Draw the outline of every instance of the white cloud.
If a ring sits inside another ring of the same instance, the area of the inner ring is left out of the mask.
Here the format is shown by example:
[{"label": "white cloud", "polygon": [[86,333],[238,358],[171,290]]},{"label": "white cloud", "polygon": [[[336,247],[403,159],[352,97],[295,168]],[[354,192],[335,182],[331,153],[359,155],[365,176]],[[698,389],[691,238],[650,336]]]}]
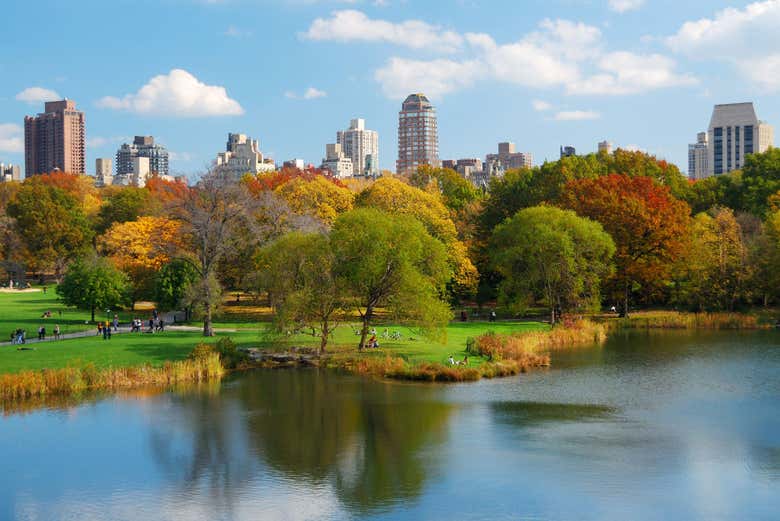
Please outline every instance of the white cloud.
[{"label": "white cloud", "polygon": [[36,86],[25,88],[15,96],[16,100],[25,102],[31,104],[36,104],[51,101],[61,100],[62,98],[56,91]]},{"label": "white cloud", "polygon": [[476,61],[459,62],[445,59],[439,59],[428,61],[411,60],[397,57],[390,59],[386,65],[375,72],[374,78],[381,86],[383,91],[389,98],[396,99],[404,98],[411,92],[423,92],[432,97],[436,98],[460,88],[471,86],[474,82],[483,72],[483,67]]},{"label": "white cloud", "polygon": [[118,110],[124,110],[141,114],[162,115],[182,117],[217,116],[242,115],[244,111],[240,104],[228,96],[225,88],[220,86],[207,85],[185,70],[173,69],[166,75],[155,76],[135,94],[128,94],[121,98],[107,96],[97,102],[97,106]]},{"label": "white cloud", "polygon": [[734,8],[727,8],[717,12],[713,18],[705,18],[684,23],[676,34],[666,39],[667,45],[676,52],[698,59],[716,59],[730,63],[743,75],[747,77],[757,85],[768,90],[780,90],[780,40],[777,36],[777,31],[780,26],[780,0],[768,0],[749,4],[742,9]]},{"label": "white cloud", "polygon": [[628,11],[635,10],[639,9],[643,4],[645,0],[609,0],[609,8],[614,11],[619,13],[623,13]]},{"label": "white cloud", "polygon": [[693,76],[676,73],[676,63],[670,58],[658,54],[644,55],[621,51],[606,54],[599,59],[597,66],[600,72],[567,85],[567,92],[571,94],[594,95],[620,95],[633,94],[649,90],[679,86],[695,85],[697,81]]},{"label": "white cloud", "polygon": [[307,39],[318,41],[330,41],[347,42],[354,41],[391,43],[415,49],[423,49],[442,52],[452,52],[460,48],[463,42],[463,37],[456,32],[443,30],[438,26],[433,25],[417,20],[409,20],[398,23],[370,18],[361,11],[353,10],[341,10],[332,12],[330,18],[318,18],[314,20],[309,28],[302,36]]},{"label": "white cloud", "polygon": [[571,121],[594,120],[600,118],[600,114],[594,111],[576,110],[570,111],[560,111],[555,114],[554,119],[560,121]]},{"label": "white cloud", "polygon": [[325,91],[318,89],[314,87],[308,87],[303,93],[299,95],[293,91],[285,91],[284,96],[290,99],[301,99],[308,100],[322,98],[326,97],[328,95]]},{"label": "white cloud", "polygon": [[537,111],[546,111],[551,109],[552,105],[548,102],[541,100],[532,100],[531,104],[532,104],[533,109]]},{"label": "white cloud", "polygon": [[0,152],[17,153],[24,151],[24,143],[23,130],[20,125],[9,123],[0,124]]}]

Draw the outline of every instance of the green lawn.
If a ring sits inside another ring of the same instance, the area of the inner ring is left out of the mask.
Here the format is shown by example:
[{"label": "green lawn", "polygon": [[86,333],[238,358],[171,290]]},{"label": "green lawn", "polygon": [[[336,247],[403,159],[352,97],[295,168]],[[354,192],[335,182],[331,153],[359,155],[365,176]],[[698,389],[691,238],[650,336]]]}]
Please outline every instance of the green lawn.
[{"label": "green lawn", "polygon": [[[94,336],[28,345],[32,351],[17,351],[16,346],[0,346],[0,373],[11,373],[29,369],[54,368],[92,363],[99,367],[140,365],[146,363],[160,365],[166,361],[183,359],[197,343],[204,340],[198,331],[177,331],[169,329],[161,334],[116,334],[109,342]],[[489,331],[500,333],[545,329],[548,325],[537,322],[454,322],[448,326],[446,338],[443,342],[428,340],[411,328],[385,325],[376,325],[381,348],[365,352],[369,356],[399,356],[412,363],[428,361],[444,363],[450,355],[460,360],[464,356],[467,339]],[[35,337],[38,325],[44,324],[50,334],[55,324],[59,324],[64,333],[94,328],[83,323],[90,318],[87,312],[67,308],[58,302],[52,287],[45,294],[41,292],[21,293],[0,293],[0,333],[6,331],[0,339],[5,340],[16,327],[27,328],[28,337]],[[266,334],[267,323],[260,320],[252,321],[250,317],[217,322],[215,327],[234,330],[219,332],[216,338],[230,336],[239,346],[284,350],[292,346],[318,346],[319,340],[307,335],[280,336]],[[328,348],[339,356],[353,356],[360,338],[354,332],[358,325],[344,324],[337,328]],[[386,327],[389,332],[400,332],[400,340],[383,339],[382,334]],[[127,312],[119,312],[121,320],[126,323],[132,314]],[[52,319],[42,319],[41,314],[48,309],[52,311]],[[472,358],[469,365],[478,365],[480,360]]]}]

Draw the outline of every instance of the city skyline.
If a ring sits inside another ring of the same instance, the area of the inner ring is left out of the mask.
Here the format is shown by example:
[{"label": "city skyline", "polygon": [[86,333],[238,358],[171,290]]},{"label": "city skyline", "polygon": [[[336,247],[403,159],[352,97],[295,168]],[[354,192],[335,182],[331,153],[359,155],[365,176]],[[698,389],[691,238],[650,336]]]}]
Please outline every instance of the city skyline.
[{"label": "city skyline", "polygon": [[[508,141],[533,154],[537,164],[557,158],[560,144],[572,144],[579,153],[595,152],[598,141],[606,139],[623,148],[638,148],[671,161],[687,172],[687,144],[706,125],[714,105],[753,101],[763,120],[774,123],[780,119],[779,76],[774,70],[780,50],[770,28],[780,19],[780,2],[707,2],[676,4],[661,17],[650,15],[665,7],[664,2],[556,2],[522,5],[490,3],[491,9],[455,2],[449,11],[395,2],[321,2],[226,0],[215,2],[181,0],[159,2],[160,14],[188,21],[152,30],[145,46],[159,50],[132,68],[120,68],[94,82],[92,75],[136,43],[117,35],[116,27],[97,24],[110,19],[116,8],[87,0],[67,9],[77,34],[90,34],[89,38],[72,37],[50,53],[54,31],[41,30],[36,47],[22,47],[24,21],[37,17],[33,6],[19,3],[6,14],[8,29],[1,38],[7,52],[0,60],[5,79],[0,95],[0,162],[23,164],[23,117],[40,113],[43,101],[70,98],[86,113],[86,167],[90,174],[97,157],[112,157],[119,146],[137,134],[155,134],[171,151],[171,172],[190,174],[203,169],[228,132],[241,131],[264,142],[264,154],[278,162],[301,157],[316,164],[336,125],[354,118],[366,119],[379,134],[380,168],[395,171],[398,105],[409,92],[425,92],[438,112],[440,158],[484,157],[499,142]],[[244,52],[258,56],[265,74],[255,77],[243,73]],[[738,59],[747,34],[764,54]],[[143,9],[123,15],[122,25],[139,22]],[[730,55],[710,33],[736,42]],[[55,14],[65,8],[53,2],[40,3]],[[106,45],[94,46],[90,41],[103,38]],[[290,122],[305,121],[304,130]],[[343,61],[344,52],[357,59]]]}]

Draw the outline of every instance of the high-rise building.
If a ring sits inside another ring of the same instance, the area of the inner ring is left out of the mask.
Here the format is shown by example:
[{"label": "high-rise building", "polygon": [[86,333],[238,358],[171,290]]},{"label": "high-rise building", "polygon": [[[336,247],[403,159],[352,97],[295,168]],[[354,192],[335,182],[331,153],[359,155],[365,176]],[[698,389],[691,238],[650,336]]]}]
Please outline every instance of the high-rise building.
[{"label": "high-rise building", "polygon": [[258,141],[250,138],[243,134],[233,133],[229,133],[226,145],[226,151],[218,154],[216,160],[216,165],[218,169],[228,173],[238,179],[247,174],[255,174],[268,171],[272,171],[276,168],[272,160],[266,160],[260,151]]},{"label": "high-rise building", "polygon": [[743,167],[745,156],[752,153],[761,153],[773,146],[773,127],[757,118],[752,102],[715,105],[708,130],[708,155],[707,166],[708,175],[721,175]]},{"label": "high-rise building", "polygon": [[485,164],[488,170],[497,168],[503,171],[512,169],[533,168],[533,162],[532,153],[517,152],[515,144],[511,142],[503,142],[498,144],[498,154],[486,154]]},{"label": "high-rise building", "polygon": [[605,140],[598,143],[598,153],[603,153],[608,155],[612,153],[613,149],[613,144],[610,142]]},{"label": "high-rise building", "polygon": [[19,165],[10,164],[6,165],[4,163],[0,163],[0,182],[15,181],[21,181],[21,170]]},{"label": "high-rise building", "polygon": [[690,179],[701,179],[709,176],[708,161],[709,149],[708,136],[708,132],[699,132],[697,135],[697,142],[688,145],[688,175]]},{"label": "high-rise building", "polygon": [[406,174],[415,172],[419,166],[426,165],[439,167],[438,133],[436,113],[435,109],[426,96],[421,93],[409,95],[403,103],[399,114],[398,137],[398,157],[396,165],[397,174]]},{"label": "high-rise building", "polygon": [[126,176],[133,173],[133,160],[137,157],[144,157],[149,159],[149,167],[151,172],[163,176],[169,175],[169,154],[166,148],[159,144],[154,144],[154,136],[135,136],[132,144],[123,144],[118,150],[116,154],[116,172],[117,176]]},{"label": "high-rise building", "polygon": [[45,102],[44,112],[34,116],[26,116],[24,121],[25,125],[25,177],[48,173],[56,170],[76,174],[85,174],[85,117],[83,112],[76,110],[76,105],[74,101],[66,99],[59,101]]},{"label": "high-rise building", "polygon": [[350,120],[350,127],[346,130],[337,132],[336,142],[341,145],[344,155],[348,157],[352,160],[354,172],[353,175],[376,176],[379,174],[378,154],[378,132],[365,129],[365,120],[359,118]]},{"label": "high-rise building", "polygon": [[576,155],[576,151],[575,147],[571,146],[561,146],[560,149],[560,158],[575,156]]},{"label": "high-rise building", "polygon": [[346,156],[343,151],[341,144],[326,144],[326,156],[323,160],[321,167],[322,170],[328,170],[332,176],[339,178],[345,178],[354,175],[354,166],[351,158]]},{"label": "high-rise building", "polygon": [[113,180],[112,158],[96,158],[95,171],[96,186],[102,187],[111,185]]}]

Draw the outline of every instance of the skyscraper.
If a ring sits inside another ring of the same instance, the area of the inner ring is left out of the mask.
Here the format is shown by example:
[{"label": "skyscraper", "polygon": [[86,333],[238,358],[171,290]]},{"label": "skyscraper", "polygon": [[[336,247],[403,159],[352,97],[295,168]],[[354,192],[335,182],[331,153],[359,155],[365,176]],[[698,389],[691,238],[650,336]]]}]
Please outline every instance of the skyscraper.
[{"label": "skyscraper", "polygon": [[699,132],[697,135],[697,143],[689,144],[688,151],[688,175],[690,179],[702,179],[709,175],[708,163],[709,145],[707,132]]},{"label": "skyscraper", "polygon": [[220,171],[225,172],[238,179],[247,174],[257,174],[261,172],[272,171],[276,168],[273,161],[264,158],[262,153],[259,149],[259,141],[244,134],[236,133],[229,133],[225,152],[218,153],[216,160],[216,166]]},{"label": "skyscraper", "polygon": [[123,144],[118,150],[116,154],[116,172],[117,176],[127,176],[134,173],[133,168],[133,160],[137,157],[144,157],[149,159],[149,164],[150,172],[156,173],[161,176],[167,176],[169,173],[169,154],[167,150],[164,146],[154,143],[154,136],[135,136],[132,144]]},{"label": "skyscraper", "polygon": [[103,186],[107,186],[111,185],[113,181],[112,166],[112,158],[97,158],[95,164],[95,173],[96,185],[100,187]]},{"label": "skyscraper", "polygon": [[379,174],[378,157],[378,132],[365,129],[365,120],[360,118],[350,120],[350,127],[346,130],[337,132],[337,138],[336,142],[341,145],[343,153],[347,157],[351,158],[354,170],[353,175],[375,176]]},{"label": "skyscraper", "polygon": [[773,145],[773,128],[765,122],[758,120],[752,102],[715,105],[708,130],[708,159],[707,163],[708,175],[719,175],[740,169],[744,164],[744,159],[747,154],[764,152]]},{"label": "skyscraper", "polygon": [[424,165],[439,166],[438,134],[437,127],[436,111],[426,96],[422,93],[410,94],[402,104],[402,109],[399,113],[398,140],[398,157],[396,168],[398,174],[405,174],[414,172],[420,166]]},{"label": "skyscraper", "polygon": [[76,110],[76,105],[74,101],[66,99],[61,101],[45,102],[44,112],[34,116],[26,116],[24,121],[25,125],[25,177],[48,173],[56,170],[76,174],[85,174],[85,117],[83,112]]}]

